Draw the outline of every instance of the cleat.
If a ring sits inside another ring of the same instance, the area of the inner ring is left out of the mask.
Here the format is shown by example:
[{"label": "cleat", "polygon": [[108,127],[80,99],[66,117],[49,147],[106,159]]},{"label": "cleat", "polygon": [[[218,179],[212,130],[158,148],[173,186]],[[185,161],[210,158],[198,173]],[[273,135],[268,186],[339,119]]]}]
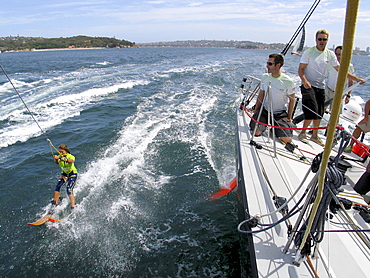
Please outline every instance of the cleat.
[{"label": "cleat", "polygon": [[286,149],[291,152],[295,152],[294,151],[297,146],[289,142],[287,144],[286,142],[285,149]]}]

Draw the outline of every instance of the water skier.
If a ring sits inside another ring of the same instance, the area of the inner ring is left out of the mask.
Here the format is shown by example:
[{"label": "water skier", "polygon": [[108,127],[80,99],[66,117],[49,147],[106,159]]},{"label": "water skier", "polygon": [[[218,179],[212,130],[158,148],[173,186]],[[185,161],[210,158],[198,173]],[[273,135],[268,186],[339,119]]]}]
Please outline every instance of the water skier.
[{"label": "water skier", "polygon": [[52,203],[53,205],[57,205],[59,200],[61,187],[67,182],[66,188],[67,194],[70,200],[71,205],[71,209],[74,209],[75,205],[75,199],[73,193],[73,189],[76,183],[78,173],[76,168],[74,164],[75,158],[70,152],[69,148],[64,144],[62,144],[58,147],[59,155],[53,155],[56,164],[58,164],[62,170],[62,173],[58,182],[55,189],[54,196]]}]

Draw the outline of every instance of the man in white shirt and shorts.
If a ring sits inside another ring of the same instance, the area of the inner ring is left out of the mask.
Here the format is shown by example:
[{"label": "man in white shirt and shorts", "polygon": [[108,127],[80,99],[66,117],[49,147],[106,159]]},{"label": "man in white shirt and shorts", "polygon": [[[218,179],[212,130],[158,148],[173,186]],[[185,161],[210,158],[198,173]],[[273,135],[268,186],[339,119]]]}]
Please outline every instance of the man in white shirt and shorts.
[{"label": "man in white shirt and shorts", "polygon": [[[250,124],[250,129],[254,131],[256,124],[255,120],[265,124],[268,124],[268,113],[269,97],[271,97],[272,109],[271,113],[273,113],[274,121],[272,125],[276,126],[275,133],[277,137],[286,144],[292,142],[292,130],[288,129],[280,129],[277,127],[293,127],[291,123],[292,119],[295,101],[295,90],[296,86],[294,82],[290,77],[283,73],[280,70],[284,63],[284,57],[280,54],[270,54],[267,63],[268,73],[263,74],[261,81],[260,90],[255,107],[253,117]],[[255,136],[259,136],[266,129],[265,125],[257,123],[257,128],[255,132]],[[262,110],[260,114],[260,109]]]},{"label": "man in white shirt and shorts", "polygon": [[[325,79],[328,74],[328,70],[332,67],[338,71],[339,69],[339,64],[333,52],[326,48],[329,35],[328,31],[323,29],[316,32],[316,46],[307,49],[302,55],[298,71],[300,77],[302,82],[301,88],[302,98],[302,107],[305,118],[303,125],[303,128],[308,128],[312,121],[315,128],[320,127],[321,120],[324,113],[325,91]],[[310,139],[315,142],[321,145],[324,145],[318,135],[318,129],[314,129],[313,134]],[[305,129],[303,129],[298,137],[303,142],[308,143]],[[363,82],[363,80],[349,73],[347,74],[348,78],[355,81]]]}]

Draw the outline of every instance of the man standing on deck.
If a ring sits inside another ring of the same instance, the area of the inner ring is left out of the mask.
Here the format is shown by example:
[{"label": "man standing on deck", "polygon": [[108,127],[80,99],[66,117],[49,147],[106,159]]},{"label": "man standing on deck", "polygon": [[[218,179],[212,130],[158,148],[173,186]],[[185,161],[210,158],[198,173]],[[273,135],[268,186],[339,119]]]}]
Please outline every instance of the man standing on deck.
[{"label": "man standing on deck", "polygon": [[[302,55],[298,71],[300,77],[302,82],[301,88],[303,112],[305,117],[303,128],[307,128],[312,122],[314,127],[319,127],[324,112],[325,92],[325,79],[331,66],[334,67],[338,72],[339,68],[339,63],[333,52],[326,48],[329,36],[329,32],[323,29],[316,32],[316,46],[307,49]],[[318,135],[318,129],[314,129],[311,140],[321,145],[324,145]],[[306,130],[302,130],[298,137],[303,142],[308,143],[306,135]],[[363,79],[357,77],[349,73],[348,73],[347,77],[354,81],[363,83]]]},{"label": "man standing on deck", "polygon": [[[334,98],[334,94],[338,76],[338,72],[335,68],[331,67],[333,68],[329,68],[327,82],[326,80],[325,95],[325,102],[326,102]],[[337,46],[334,51],[336,57],[339,63],[340,63],[341,54],[342,52],[342,46]],[[351,95],[351,91],[350,91],[346,94],[345,99],[345,104],[347,104],[350,100]],[[349,69],[349,73],[354,74],[354,68],[353,64],[350,64]],[[348,81],[347,86],[350,87],[354,84],[354,80],[348,79]],[[328,105],[329,109],[332,105]]]},{"label": "man standing on deck", "polygon": [[[253,119],[257,120],[262,123],[268,123],[268,117],[269,97],[271,97],[272,108],[272,112],[274,116],[274,126],[292,127],[290,123],[292,119],[295,101],[295,95],[294,91],[296,86],[293,80],[285,74],[280,71],[284,63],[284,57],[280,54],[270,54],[267,64],[268,73],[263,74],[261,79],[260,92],[255,107]],[[286,144],[292,142],[292,131],[288,129],[283,129],[275,128],[276,136]],[[259,124],[255,132],[255,136],[260,136],[267,126]],[[250,124],[251,131],[255,129],[256,122],[252,120]],[[289,101],[287,113],[286,106]],[[262,109],[260,114],[261,107]]]}]

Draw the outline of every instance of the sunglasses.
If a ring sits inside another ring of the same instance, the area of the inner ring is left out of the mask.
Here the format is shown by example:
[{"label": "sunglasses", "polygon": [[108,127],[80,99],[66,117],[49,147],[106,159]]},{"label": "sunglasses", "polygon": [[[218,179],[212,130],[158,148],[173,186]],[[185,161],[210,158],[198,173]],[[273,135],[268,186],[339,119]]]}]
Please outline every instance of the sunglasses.
[{"label": "sunglasses", "polygon": [[269,62],[265,63],[270,66],[274,65],[276,63]]},{"label": "sunglasses", "polygon": [[335,53],[336,56],[341,56],[341,53]]},{"label": "sunglasses", "polygon": [[316,40],[321,41],[327,41],[329,39],[325,38],[319,38]]}]

